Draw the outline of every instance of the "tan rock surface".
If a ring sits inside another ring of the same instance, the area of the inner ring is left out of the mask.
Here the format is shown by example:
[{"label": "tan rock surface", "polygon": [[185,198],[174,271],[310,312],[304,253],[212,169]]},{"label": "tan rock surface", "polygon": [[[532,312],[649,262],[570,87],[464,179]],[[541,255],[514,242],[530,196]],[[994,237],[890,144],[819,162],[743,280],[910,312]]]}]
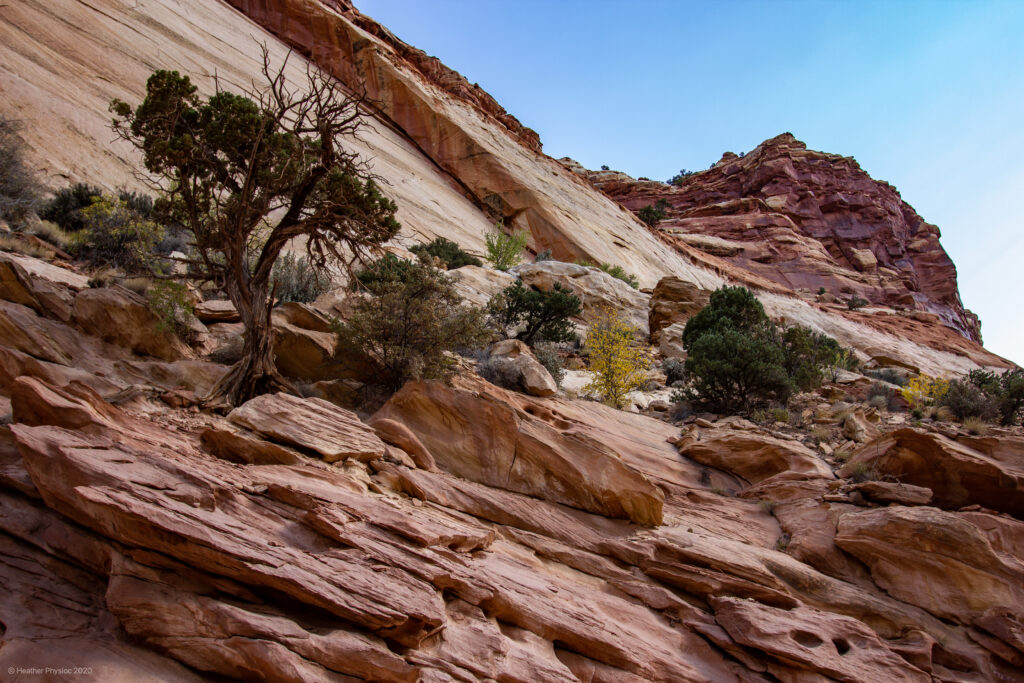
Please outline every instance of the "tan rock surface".
[{"label": "tan rock surface", "polygon": [[489,362],[497,367],[499,371],[515,378],[518,385],[524,392],[532,396],[550,396],[557,393],[558,387],[548,371],[537,359],[528,345],[515,339],[501,341],[494,344],[489,351]]},{"label": "tan rock surface", "polygon": [[163,360],[172,361],[191,356],[191,351],[170,331],[157,329],[158,320],[144,299],[133,292],[118,286],[83,290],[76,295],[73,309],[74,323],[86,333],[138,353],[153,356]]},{"label": "tan rock surface", "polygon": [[870,567],[874,581],[896,598],[922,607],[939,617],[969,624],[991,608],[1004,607],[1020,614],[1024,609],[1024,563],[1012,557],[999,554],[977,528],[956,514],[927,507],[886,507],[862,512],[848,513],[840,517],[835,543]]},{"label": "tan rock surface", "polygon": [[446,387],[438,382],[415,382],[407,384],[375,416],[391,419],[407,426],[431,453],[441,469],[473,481],[532,495],[612,517],[625,517],[641,524],[655,525],[661,522],[663,493],[636,470],[624,463],[618,454],[602,441],[596,430],[561,419],[537,405],[528,405],[525,410],[509,399],[508,392],[480,380],[471,383],[472,390]]},{"label": "tan rock surface", "polygon": [[329,463],[346,458],[368,460],[382,456],[384,452],[384,444],[369,426],[361,422],[355,414],[321,399],[296,397],[282,393],[259,396],[232,410],[227,418],[232,422],[281,443],[318,453]]},{"label": "tan rock surface", "polygon": [[934,494],[933,503],[939,507],[956,509],[971,504],[977,504],[1024,518],[1024,449],[1018,449],[1019,439],[1009,438],[1004,446],[992,447],[990,441],[988,450],[976,450],[971,446],[986,447],[986,441],[958,442],[936,433],[904,428],[882,436],[857,451],[841,471],[844,476],[860,465],[870,469],[878,474],[892,476],[902,482],[931,489]]},{"label": "tan rock surface", "polygon": [[777,438],[751,430],[717,427],[710,429],[698,429],[682,437],[677,446],[681,454],[698,462],[733,473],[750,483],[755,483],[779,473],[788,471],[812,475],[827,479],[834,478],[831,469],[812,451],[801,443]]}]

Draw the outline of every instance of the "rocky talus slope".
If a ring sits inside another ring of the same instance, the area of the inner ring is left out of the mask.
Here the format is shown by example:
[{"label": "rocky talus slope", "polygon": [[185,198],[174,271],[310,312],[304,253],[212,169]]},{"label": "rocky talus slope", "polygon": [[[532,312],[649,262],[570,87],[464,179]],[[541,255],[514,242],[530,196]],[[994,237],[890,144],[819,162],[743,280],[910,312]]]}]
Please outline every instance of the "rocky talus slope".
[{"label": "rocky talus slope", "polygon": [[[659,419],[558,396],[534,397],[497,388],[466,370],[450,383],[409,383],[372,416],[360,417],[321,398],[264,395],[221,417],[196,409],[194,400],[226,370],[157,330],[155,316],[127,289],[90,289],[75,272],[23,257],[0,258],[0,387],[7,421],[0,434],[0,667],[79,666],[101,681],[238,679],[288,681],[731,681],[1003,681],[1024,680],[1024,435],[998,430],[986,437],[968,437],[951,427],[882,429],[874,413],[857,411],[844,428],[860,444],[844,468],[789,430],[759,427],[740,418],[691,422],[682,429]],[[320,334],[314,309],[285,308],[277,318],[279,356]],[[228,313],[210,305],[204,345],[227,337]],[[875,475],[857,484],[843,476],[867,470]]]}]

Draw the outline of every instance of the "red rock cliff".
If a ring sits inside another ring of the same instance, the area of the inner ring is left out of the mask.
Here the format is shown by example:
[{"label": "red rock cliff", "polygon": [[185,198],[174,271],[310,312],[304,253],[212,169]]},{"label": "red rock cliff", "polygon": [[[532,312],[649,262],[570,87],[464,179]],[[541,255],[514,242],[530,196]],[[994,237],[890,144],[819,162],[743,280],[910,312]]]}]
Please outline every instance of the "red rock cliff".
[{"label": "red rock cliff", "polygon": [[958,292],[955,267],[939,242],[939,230],[916,213],[890,184],[872,179],[852,158],[810,150],[787,132],[764,142],[743,157],[728,153],[711,168],[688,177],[678,187],[658,182],[633,179],[619,172],[583,172],[598,188],[634,211],[663,199],[667,204],[667,218],[656,226],[662,235],[728,261],[792,289],[825,290],[841,297],[857,295],[877,304],[930,312],[970,340],[981,341],[978,317],[963,308]]}]

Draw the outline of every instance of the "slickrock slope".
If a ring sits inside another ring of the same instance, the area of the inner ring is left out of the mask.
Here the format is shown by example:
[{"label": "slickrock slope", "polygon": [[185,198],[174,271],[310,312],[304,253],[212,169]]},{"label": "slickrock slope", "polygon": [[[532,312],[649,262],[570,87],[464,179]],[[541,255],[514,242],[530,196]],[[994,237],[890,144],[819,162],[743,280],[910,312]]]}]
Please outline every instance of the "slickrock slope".
[{"label": "slickrock slope", "polygon": [[766,141],[742,157],[728,153],[710,169],[686,177],[678,187],[653,181],[637,181],[617,171],[587,171],[568,159],[566,165],[590,179],[596,187],[634,211],[663,200],[668,216],[656,226],[668,241],[674,241],[790,289],[818,290],[821,286],[836,297],[857,295],[876,303],[935,314],[944,323],[971,340],[981,341],[978,318],[962,307],[957,288],[955,267],[939,243],[939,228],[924,221],[890,184],[872,179],[852,158],[810,150],[787,132]]},{"label": "slickrock slope", "polygon": [[[665,422],[590,402],[509,392],[467,373],[446,384],[410,383],[367,420],[319,399],[273,395],[255,399],[223,417],[187,407],[225,368],[205,361],[151,359],[109,342],[62,313],[97,289],[77,289],[75,277],[22,260],[11,272],[42,272],[26,290],[24,276],[5,281],[3,306],[36,319],[23,327],[0,326],[1,410],[9,406],[0,440],[0,670],[54,661],[91,670],[85,680],[448,681],[903,681],[1023,681],[1024,527],[1019,507],[1024,456],[1017,436],[960,437],[904,428],[865,445],[850,463],[915,481],[916,485],[840,480],[819,454],[792,438],[734,417],[692,424],[683,431]],[[22,328],[47,343],[23,344]],[[284,310],[291,323],[301,323],[300,310]],[[919,468],[920,457],[934,458],[937,468]]]}]

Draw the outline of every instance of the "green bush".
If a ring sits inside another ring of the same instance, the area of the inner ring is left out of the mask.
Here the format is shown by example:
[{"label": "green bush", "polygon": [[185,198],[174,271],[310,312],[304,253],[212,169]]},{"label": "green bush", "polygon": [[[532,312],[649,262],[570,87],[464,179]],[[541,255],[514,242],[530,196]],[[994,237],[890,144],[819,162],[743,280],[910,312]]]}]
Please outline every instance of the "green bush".
[{"label": "green bush", "polygon": [[576,338],[574,327],[569,318],[580,314],[582,309],[580,299],[569,290],[556,283],[551,290],[524,287],[521,281],[517,281],[490,299],[487,307],[493,324],[505,338],[515,337],[530,345],[539,339],[551,342],[569,342]]},{"label": "green bush", "polygon": [[906,378],[897,371],[891,368],[886,368],[865,371],[865,375],[872,378],[902,387],[907,384]]},{"label": "green bush", "polygon": [[454,269],[465,265],[482,266],[481,260],[465,251],[456,243],[443,237],[439,237],[428,243],[414,246],[409,250],[423,260],[430,260],[430,257],[438,259],[446,269]]},{"label": "green bush", "polygon": [[81,231],[85,226],[85,220],[80,211],[91,205],[95,199],[101,197],[103,193],[101,189],[84,183],[78,183],[56,191],[54,196],[45,206],[40,213],[40,218],[53,222],[65,231],[73,233]]},{"label": "green bush", "polygon": [[837,357],[842,353],[842,349],[835,339],[821,333],[817,333],[803,326],[794,326],[785,329],[782,335],[782,343],[785,355],[785,368],[796,388],[802,391],[810,391],[820,386],[824,377],[825,368],[832,365]]},{"label": "green bush", "polygon": [[689,320],[683,333],[683,343],[688,353],[685,368],[688,383],[687,396],[698,406],[716,412],[747,412],[773,402],[785,404],[794,388],[786,368],[786,354],[776,329],[753,294],[747,288],[726,286],[713,292],[708,305]]},{"label": "green bush", "polygon": [[535,262],[540,262],[549,261],[553,260],[552,253],[552,249],[544,249],[535,256]]},{"label": "green bush", "polygon": [[530,233],[524,230],[506,234],[503,230],[503,225],[499,222],[494,230],[485,234],[485,243],[487,251],[487,260],[498,270],[505,271],[517,265],[521,262],[524,249],[529,240]]},{"label": "green bush", "polygon": [[38,180],[24,159],[25,145],[20,135],[20,123],[0,115],[0,218],[18,226],[23,223],[39,208],[41,197]]},{"label": "green bush", "polygon": [[669,204],[664,199],[660,199],[654,204],[645,206],[637,211],[637,217],[646,224],[651,227],[655,227],[658,223],[666,217]]},{"label": "green bush", "polygon": [[606,273],[628,284],[634,289],[639,289],[639,281],[636,275],[628,273],[620,266],[607,263],[603,263],[598,267]]},{"label": "green bush", "polygon": [[335,330],[339,336],[339,356],[349,355],[379,368],[380,385],[394,392],[410,379],[442,379],[450,374],[454,365],[451,353],[458,350],[483,348],[490,336],[483,309],[463,305],[450,280],[441,272],[427,264],[405,261],[389,255],[374,263],[367,269],[371,274],[360,279],[368,294],[358,302],[348,321],[336,323]]},{"label": "green bush", "polygon": [[151,309],[157,316],[159,320],[157,327],[160,331],[170,331],[186,342],[191,340],[191,324],[194,318],[193,307],[189,299],[187,286],[181,282],[159,280],[149,285],[145,293]]},{"label": "green bush", "polygon": [[689,171],[685,169],[682,169],[676,174],[667,180],[668,183],[675,186],[680,186],[684,183],[685,179],[695,174],[695,171]]},{"label": "green bush", "polygon": [[314,301],[321,295],[330,289],[330,279],[328,275],[320,271],[311,264],[305,256],[288,253],[279,257],[274,264],[271,278],[272,288],[275,297],[281,302],[290,302],[309,303]]},{"label": "green bush", "polygon": [[869,301],[861,297],[855,295],[848,300],[847,305],[848,309],[852,311],[857,310],[869,304]]},{"label": "green bush", "polygon": [[102,195],[93,198],[92,203],[78,212],[83,222],[83,228],[69,236],[69,247],[75,255],[95,263],[115,266],[130,272],[142,272],[152,269],[152,258],[164,232],[161,226],[145,218],[130,208],[124,200]]},{"label": "green bush", "polygon": [[951,381],[947,392],[941,400],[940,405],[946,406],[959,421],[974,418],[989,421],[997,420],[1003,425],[1007,426],[1019,423],[1024,405],[1024,370],[1018,368],[998,374],[994,372],[981,370],[973,370],[965,377]]}]

